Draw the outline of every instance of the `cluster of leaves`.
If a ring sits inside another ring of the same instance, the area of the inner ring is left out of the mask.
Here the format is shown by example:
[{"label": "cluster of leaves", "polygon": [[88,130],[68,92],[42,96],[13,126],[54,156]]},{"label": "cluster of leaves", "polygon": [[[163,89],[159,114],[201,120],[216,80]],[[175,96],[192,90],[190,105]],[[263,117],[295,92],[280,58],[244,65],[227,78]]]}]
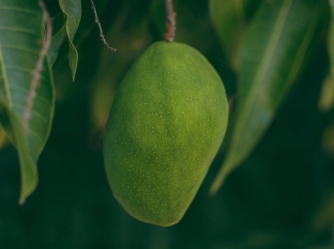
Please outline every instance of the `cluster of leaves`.
[{"label": "cluster of leaves", "polygon": [[[272,1],[246,0],[224,2],[217,0],[211,0],[211,6],[213,23],[228,57],[231,65],[237,72],[238,78],[235,105],[235,111],[232,115],[232,121],[230,125],[230,139],[226,159],[210,190],[211,193],[216,193],[225,180],[226,176],[243,162],[250,154],[266,132],[281,105],[298,79],[303,76],[303,71],[314,48],[322,38],[321,33],[325,28],[328,17],[329,1],[314,1],[310,0],[304,1],[294,0]],[[231,27],[231,23],[236,24]]]},{"label": "cluster of leaves", "polygon": [[[73,39],[79,24],[81,16],[81,1],[67,1],[59,0],[59,4],[63,12],[53,18],[53,24],[55,31],[48,54],[44,57],[42,70],[36,71],[37,65],[45,38],[45,19],[45,10],[41,7],[42,1],[22,1],[18,0],[12,1],[0,0],[0,7],[0,89],[1,123],[9,139],[17,147],[21,168],[21,191],[19,203],[22,203],[35,189],[38,181],[37,162],[48,138],[50,131],[53,117],[55,101],[55,92],[52,71],[52,66],[57,56],[59,47],[63,39],[63,31],[67,34],[69,45],[69,60],[74,80],[78,59],[78,54],[73,44]],[[37,76],[39,79],[36,86],[34,82]],[[63,23],[65,17],[65,26]]]}]

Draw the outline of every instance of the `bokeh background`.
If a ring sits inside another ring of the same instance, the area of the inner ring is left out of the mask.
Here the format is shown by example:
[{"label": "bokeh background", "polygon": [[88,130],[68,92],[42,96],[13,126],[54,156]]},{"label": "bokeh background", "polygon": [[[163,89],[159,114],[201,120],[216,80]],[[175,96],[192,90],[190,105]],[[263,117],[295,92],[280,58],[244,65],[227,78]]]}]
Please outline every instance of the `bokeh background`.
[{"label": "bokeh background", "polygon": [[[133,249],[223,249],[246,248],[302,248],[317,249],[334,248],[334,110],[323,111],[319,106],[322,86],[329,69],[329,63],[326,39],[328,26],[326,22],[302,75],[284,103],[266,134],[248,159],[230,175],[220,191],[213,197],[208,195],[209,188],[223,161],[228,143],[223,145],[195,199],[180,223],[168,228],[162,228],[137,221],[128,215],[113,198],[105,175],[102,153],[104,129],[109,109],[118,85],[133,61],[152,43],[163,39],[165,13],[163,1],[159,0],[118,1],[95,0],[107,41],[117,48],[117,52],[109,51],[101,42],[89,1],[82,1],[83,7],[82,19],[75,41],[79,54],[79,62],[76,80],[72,82],[67,58],[68,46],[64,41],[54,67],[54,75],[57,94],[55,115],[51,135],[38,163],[39,183],[36,190],[22,206],[18,205],[20,182],[19,165],[16,150],[6,142],[1,142],[0,159],[0,248],[9,249],[67,249]],[[196,48],[208,58],[223,79],[229,98],[233,99],[236,91],[237,77],[235,70],[230,67],[211,23],[208,0],[174,0],[177,17],[176,41],[188,44]],[[57,1],[48,0],[47,5],[53,17],[60,12]]]}]

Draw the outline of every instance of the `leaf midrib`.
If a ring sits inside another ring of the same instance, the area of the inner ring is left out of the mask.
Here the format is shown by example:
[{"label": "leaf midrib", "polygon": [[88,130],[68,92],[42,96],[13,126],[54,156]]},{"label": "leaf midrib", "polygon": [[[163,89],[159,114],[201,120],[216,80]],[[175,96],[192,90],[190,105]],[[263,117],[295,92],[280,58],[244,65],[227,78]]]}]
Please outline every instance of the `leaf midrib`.
[{"label": "leaf midrib", "polygon": [[15,7],[1,6],[0,5],[0,10],[4,10],[6,11],[10,10],[11,11],[15,11],[29,14],[37,16],[40,16],[40,13],[31,11],[24,9]]}]

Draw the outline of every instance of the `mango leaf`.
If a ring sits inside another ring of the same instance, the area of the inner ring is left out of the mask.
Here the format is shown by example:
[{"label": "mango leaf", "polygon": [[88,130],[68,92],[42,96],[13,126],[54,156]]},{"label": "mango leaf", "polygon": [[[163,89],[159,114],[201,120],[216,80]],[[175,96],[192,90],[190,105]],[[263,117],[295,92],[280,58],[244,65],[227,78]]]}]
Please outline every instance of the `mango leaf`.
[{"label": "mango leaf", "polygon": [[241,52],[241,59],[240,72],[237,93],[237,101],[235,122],[232,134],[231,144],[224,163],[221,169],[218,173],[210,189],[210,193],[213,194],[220,188],[227,175],[238,166],[251,152],[262,137],[272,121],[279,106],[295,81],[301,68],[304,57],[308,49],[312,39],[320,23],[321,17],[327,8],[326,1],[298,0],[285,0],[281,1],[264,1],[250,28]]},{"label": "mango leaf", "polygon": [[329,73],[327,77],[323,83],[321,95],[319,101],[319,109],[324,112],[328,111],[330,109],[334,106],[334,1],[329,1],[330,7],[331,16],[331,20],[329,29],[328,44],[329,55],[331,66]]},{"label": "mango leaf", "polygon": [[334,69],[331,69],[326,78],[322,84],[322,88],[319,100],[318,106],[320,111],[325,112],[329,111],[334,105],[334,76],[333,71]]},{"label": "mango leaf", "polygon": [[59,49],[61,45],[62,44],[66,34],[66,29],[64,24],[65,22],[63,13],[59,13],[59,14],[52,18],[53,34],[51,41],[51,44],[49,49],[48,54],[50,61],[50,62],[52,66],[57,58]]},{"label": "mango leaf", "polygon": [[263,0],[232,0],[228,1],[216,0],[210,0],[210,15],[212,23],[217,33],[220,40],[225,53],[231,65],[235,69],[237,69],[239,64],[238,59],[238,54],[242,39],[246,30],[246,26],[256,10],[259,4]]},{"label": "mango leaf", "polygon": [[331,19],[329,31],[328,47],[329,51],[330,58],[332,69],[333,71],[334,67],[334,1],[330,0],[329,2],[331,14]]},{"label": "mango leaf", "polygon": [[59,0],[59,4],[61,9],[64,13],[66,16],[66,30],[68,38],[69,46],[69,62],[72,73],[72,78],[74,82],[77,67],[78,59],[78,53],[73,43],[74,38],[80,23],[81,17],[81,0]]},{"label": "mango leaf", "polygon": [[21,190],[19,203],[23,203],[26,198],[33,192],[37,185],[38,179],[36,164],[40,154],[44,147],[50,131],[54,108],[54,90],[49,60],[45,60],[40,75],[40,79],[37,85],[33,84],[33,73],[36,67],[44,37],[44,26],[43,13],[37,1],[13,0],[0,0],[0,121],[7,134],[9,139],[14,145],[18,151],[21,170]]},{"label": "mango leaf", "polygon": [[0,123],[0,150],[2,150],[7,144],[7,139],[6,134],[2,126],[1,125]]}]

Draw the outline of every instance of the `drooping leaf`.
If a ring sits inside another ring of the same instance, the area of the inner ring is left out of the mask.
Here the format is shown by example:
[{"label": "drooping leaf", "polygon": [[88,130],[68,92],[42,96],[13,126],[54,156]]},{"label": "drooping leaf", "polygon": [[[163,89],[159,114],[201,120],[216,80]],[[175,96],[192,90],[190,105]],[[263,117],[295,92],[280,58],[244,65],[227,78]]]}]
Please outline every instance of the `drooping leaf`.
[{"label": "drooping leaf", "polygon": [[332,72],[333,68],[332,70],[330,70],[326,78],[322,84],[322,89],[318,104],[319,108],[320,111],[325,112],[329,111],[334,105],[334,75]]},{"label": "drooping leaf", "polygon": [[294,82],[295,82],[301,67],[305,55],[309,47],[311,41],[320,23],[321,18],[328,6],[325,1],[299,0],[284,0],[282,1],[266,1],[262,4],[256,17],[250,28],[241,52],[241,62],[237,93],[237,107],[235,121],[233,128],[231,144],[223,166],[217,175],[210,189],[210,193],[214,193],[219,189],[227,175],[238,166],[248,156],[264,134],[273,119],[278,108]]},{"label": "drooping leaf", "polygon": [[40,73],[40,79],[36,85],[32,84],[33,75],[39,56],[45,33],[44,26],[43,13],[37,1],[10,0],[0,0],[0,115],[0,120],[11,142],[14,144],[18,151],[21,170],[21,190],[19,202],[23,203],[26,198],[33,192],[37,185],[38,178],[36,165],[40,154],[44,147],[50,131],[54,107],[54,91],[52,79],[52,74],[49,61],[45,58],[43,67]]},{"label": "drooping leaf", "polygon": [[263,0],[232,0],[228,1],[216,0],[210,0],[210,12],[212,23],[215,29],[222,44],[224,50],[229,60],[231,65],[234,69],[238,68],[238,55],[241,42],[246,29],[246,25],[248,24],[249,20],[256,10],[259,4]]},{"label": "drooping leaf", "polygon": [[319,109],[324,112],[328,111],[330,109],[334,106],[334,3],[333,1],[329,1],[330,6],[331,18],[330,27],[329,25],[328,45],[329,55],[331,66],[329,73],[326,79],[323,83],[322,92],[319,101]]},{"label": "drooping leaf", "polygon": [[59,14],[52,18],[53,34],[51,41],[51,44],[49,49],[48,54],[50,61],[50,62],[52,66],[57,58],[59,49],[66,35],[66,29],[64,23],[65,22],[63,13],[59,13]]},{"label": "drooping leaf", "polygon": [[[322,136],[322,147],[324,151],[325,151],[327,155],[333,158],[334,158],[334,122],[331,122],[324,130]],[[334,216],[334,213],[333,214]]]},{"label": "drooping leaf", "polygon": [[2,126],[1,125],[0,123],[0,150],[4,148],[7,144],[8,143],[7,140],[5,132]]},{"label": "drooping leaf", "polygon": [[66,30],[68,38],[69,46],[69,62],[72,73],[72,78],[74,82],[77,67],[78,59],[78,53],[73,43],[74,38],[80,23],[81,17],[81,0],[59,0],[59,4],[62,10],[66,16]]},{"label": "drooping leaf", "polygon": [[330,58],[332,69],[334,68],[334,3],[333,1],[329,1],[330,8],[331,14],[331,21],[329,31],[328,47],[329,51]]}]

